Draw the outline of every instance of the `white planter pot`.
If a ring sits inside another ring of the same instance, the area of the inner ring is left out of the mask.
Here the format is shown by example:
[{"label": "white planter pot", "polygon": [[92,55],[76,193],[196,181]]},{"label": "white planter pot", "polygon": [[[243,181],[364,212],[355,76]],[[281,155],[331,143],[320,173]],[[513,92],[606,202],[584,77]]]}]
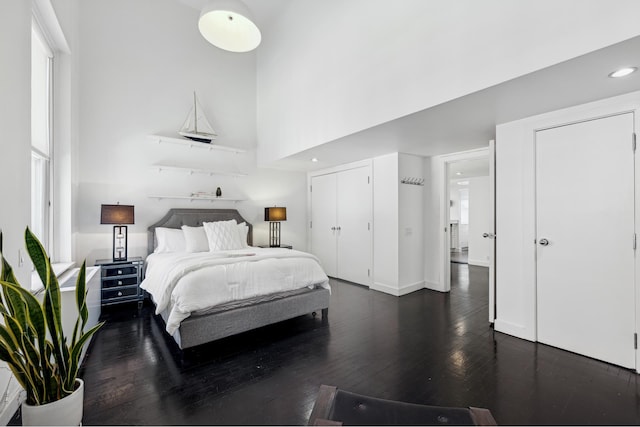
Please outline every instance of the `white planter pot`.
[{"label": "white planter pot", "polygon": [[76,379],[79,385],[71,395],[67,396],[60,400],[47,404],[34,406],[22,403],[22,424],[31,426],[38,425],[42,426],[47,425],[61,425],[76,426],[81,425],[83,410],[84,382],[80,379]]}]

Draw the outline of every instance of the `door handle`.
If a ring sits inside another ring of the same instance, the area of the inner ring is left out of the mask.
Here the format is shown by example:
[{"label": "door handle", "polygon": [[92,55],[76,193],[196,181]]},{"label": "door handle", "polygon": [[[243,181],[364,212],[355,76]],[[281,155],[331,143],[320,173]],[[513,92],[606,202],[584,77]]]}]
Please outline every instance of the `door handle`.
[{"label": "door handle", "polygon": [[542,246],[548,246],[549,244],[549,243],[548,239],[544,238],[543,238],[539,240],[539,244]]},{"label": "door handle", "polygon": [[482,237],[484,238],[488,238],[493,239],[495,238],[495,234],[491,233],[483,233]]},{"label": "door handle", "polygon": [[339,231],[341,230],[341,227],[339,226],[335,229]]},{"label": "door handle", "polygon": [[331,227],[331,230],[334,231],[336,230],[336,227]]}]

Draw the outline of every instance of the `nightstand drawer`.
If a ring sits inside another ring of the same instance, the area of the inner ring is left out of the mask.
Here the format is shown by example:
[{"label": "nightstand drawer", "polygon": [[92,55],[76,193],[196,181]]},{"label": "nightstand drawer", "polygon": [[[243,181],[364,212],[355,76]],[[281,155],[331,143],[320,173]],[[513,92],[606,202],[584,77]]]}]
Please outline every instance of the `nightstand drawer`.
[{"label": "nightstand drawer", "polygon": [[107,289],[102,289],[102,297],[103,301],[113,299],[129,297],[138,297],[138,289],[137,285],[132,287],[121,288]]},{"label": "nightstand drawer", "polygon": [[126,277],[110,279],[103,279],[102,284],[102,288],[112,288],[133,285],[138,285],[138,279],[137,275],[132,277]]},{"label": "nightstand drawer", "polygon": [[138,269],[136,266],[120,266],[122,267],[110,268],[103,268],[102,273],[102,277],[114,277],[132,275],[137,275]]},{"label": "nightstand drawer", "polygon": [[131,257],[125,261],[115,261],[107,259],[101,260],[96,260],[96,265],[101,266],[101,302],[103,306],[137,301],[140,310],[144,298],[144,294],[139,287],[142,277],[142,273],[144,266],[144,260],[140,257]]}]

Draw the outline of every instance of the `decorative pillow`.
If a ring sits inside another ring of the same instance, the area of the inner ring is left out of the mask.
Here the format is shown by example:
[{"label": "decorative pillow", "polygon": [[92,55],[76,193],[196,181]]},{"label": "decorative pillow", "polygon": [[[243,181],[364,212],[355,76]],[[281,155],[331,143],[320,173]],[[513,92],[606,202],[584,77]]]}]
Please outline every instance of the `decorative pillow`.
[{"label": "decorative pillow", "polygon": [[240,241],[239,234],[237,230],[238,226],[236,220],[231,220],[227,221],[220,221],[205,223],[203,224],[208,242],[209,251],[218,251],[240,249],[244,247]]},{"label": "decorative pillow", "polygon": [[195,227],[183,225],[182,230],[184,235],[186,246],[186,252],[192,253],[197,252],[205,252],[209,250],[206,233],[203,226]]},{"label": "decorative pillow", "polygon": [[153,253],[186,252],[186,245],[184,233],[181,229],[175,229],[160,227],[155,229],[157,245]]},{"label": "decorative pillow", "polygon": [[249,229],[248,225],[245,222],[241,222],[243,223],[238,224],[236,229],[238,233],[239,239],[239,243],[241,246],[241,248],[246,248],[248,247],[247,238]]}]

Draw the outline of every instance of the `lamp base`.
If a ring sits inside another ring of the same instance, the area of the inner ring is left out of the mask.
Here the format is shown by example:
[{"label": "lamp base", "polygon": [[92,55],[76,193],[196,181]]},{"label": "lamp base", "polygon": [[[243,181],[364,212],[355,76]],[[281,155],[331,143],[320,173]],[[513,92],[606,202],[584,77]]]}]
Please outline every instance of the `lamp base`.
[{"label": "lamp base", "polygon": [[269,233],[269,246],[272,247],[280,247],[280,222],[270,222]]},{"label": "lamp base", "polygon": [[127,261],[127,237],[128,231],[127,226],[120,225],[116,225],[113,229],[113,261]]}]

